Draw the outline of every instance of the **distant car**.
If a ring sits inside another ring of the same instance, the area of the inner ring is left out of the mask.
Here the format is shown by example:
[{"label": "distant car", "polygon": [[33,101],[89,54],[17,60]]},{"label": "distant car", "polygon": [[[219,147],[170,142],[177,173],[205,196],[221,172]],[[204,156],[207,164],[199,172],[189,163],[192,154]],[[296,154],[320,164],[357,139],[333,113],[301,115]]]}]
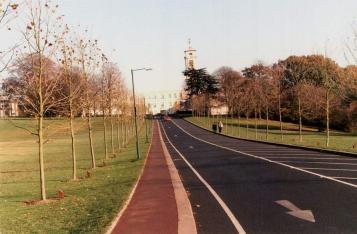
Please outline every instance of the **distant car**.
[{"label": "distant car", "polygon": [[172,120],[171,117],[167,116],[164,116],[164,121],[171,121]]}]

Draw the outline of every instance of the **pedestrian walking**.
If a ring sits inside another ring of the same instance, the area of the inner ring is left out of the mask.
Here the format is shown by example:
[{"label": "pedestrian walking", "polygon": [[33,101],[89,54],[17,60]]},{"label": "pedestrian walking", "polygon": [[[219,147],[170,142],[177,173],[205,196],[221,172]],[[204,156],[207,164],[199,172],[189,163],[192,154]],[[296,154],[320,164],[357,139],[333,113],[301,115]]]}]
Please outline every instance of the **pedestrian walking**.
[{"label": "pedestrian walking", "polygon": [[223,124],[222,121],[219,121],[218,125],[219,133],[221,133],[223,128]]}]

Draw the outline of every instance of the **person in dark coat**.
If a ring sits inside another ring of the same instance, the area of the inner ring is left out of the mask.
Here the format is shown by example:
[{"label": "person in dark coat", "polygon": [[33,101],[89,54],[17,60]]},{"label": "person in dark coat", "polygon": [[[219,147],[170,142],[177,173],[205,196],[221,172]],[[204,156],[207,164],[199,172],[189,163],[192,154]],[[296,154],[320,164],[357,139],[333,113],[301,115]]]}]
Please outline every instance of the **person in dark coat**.
[{"label": "person in dark coat", "polygon": [[212,125],[212,131],[215,133],[217,133],[217,124],[215,121]]}]

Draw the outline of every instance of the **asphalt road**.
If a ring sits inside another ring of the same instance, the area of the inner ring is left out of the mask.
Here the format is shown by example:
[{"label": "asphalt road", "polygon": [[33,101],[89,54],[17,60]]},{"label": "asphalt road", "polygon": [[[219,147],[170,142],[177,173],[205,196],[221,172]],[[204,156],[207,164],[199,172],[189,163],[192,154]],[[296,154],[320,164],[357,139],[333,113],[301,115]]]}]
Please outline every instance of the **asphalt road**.
[{"label": "asphalt road", "polygon": [[212,133],[197,127],[181,119],[175,119],[167,122],[162,122],[162,129],[165,141],[185,187],[189,195],[199,233],[325,233],[357,233],[357,158],[347,157],[339,155],[252,142],[235,139]]}]

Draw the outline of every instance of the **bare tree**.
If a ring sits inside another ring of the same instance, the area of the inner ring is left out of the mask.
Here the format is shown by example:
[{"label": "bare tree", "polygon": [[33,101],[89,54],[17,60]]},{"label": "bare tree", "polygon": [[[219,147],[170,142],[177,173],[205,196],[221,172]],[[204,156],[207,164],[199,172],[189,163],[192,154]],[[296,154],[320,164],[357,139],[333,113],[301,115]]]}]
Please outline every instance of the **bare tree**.
[{"label": "bare tree", "polygon": [[278,63],[272,66],[272,83],[273,81],[272,90],[273,95],[277,100],[277,105],[279,117],[280,132],[281,140],[282,142],[284,138],[283,128],[282,113],[282,98],[283,92],[282,85],[282,81],[284,73],[284,66]]},{"label": "bare tree", "polygon": [[51,6],[47,3],[39,2],[34,3],[30,2],[27,6],[29,11],[28,25],[26,26],[26,30],[22,32],[27,45],[28,52],[23,54],[14,64],[12,68],[12,74],[15,76],[16,84],[13,88],[15,93],[19,96],[21,103],[27,114],[36,118],[37,122],[35,131],[26,128],[22,128],[37,136],[38,140],[38,150],[40,174],[41,200],[46,200],[45,176],[44,163],[44,153],[43,148],[45,143],[44,134],[44,117],[48,114],[55,112],[57,108],[66,98],[54,98],[59,91],[59,82],[60,72],[51,58],[55,57],[56,45],[61,36],[56,32],[62,26],[61,18],[56,17],[55,13],[57,6]]},{"label": "bare tree", "polygon": [[83,90],[80,70],[74,67],[75,55],[75,50],[72,39],[70,36],[70,31],[68,26],[66,25],[63,33],[64,35],[63,40],[59,41],[60,48],[62,57],[59,60],[62,71],[61,74],[61,83],[62,87],[60,95],[65,98],[65,102],[63,103],[63,107],[62,114],[68,117],[70,131],[71,143],[72,165],[72,179],[77,181],[77,168],[75,134],[75,129],[74,120],[75,116],[78,112],[80,105],[80,99]]},{"label": "bare tree", "polygon": [[78,52],[77,61],[81,69],[81,73],[83,82],[84,96],[83,104],[84,114],[87,120],[88,135],[89,139],[89,144],[92,164],[90,168],[94,169],[96,168],[96,164],[94,148],[93,141],[93,134],[92,119],[93,103],[90,97],[93,97],[93,93],[91,87],[91,80],[94,79],[94,75],[98,69],[99,63],[100,49],[98,48],[98,44],[97,40],[94,40],[78,38],[76,44],[76,48]]},{"label": "bare tree", "polygon": [[307,80],[305,76],[306,71],[307,61],[305,57],[291,56],[282,62],[285,68],[284,73],[284,80],[283,80],[285,88],[291,90],[296,98],[298,107],[298,112],[299,134],[299,142],[302,142],[303,138],[302,137],[302,123],[303,111],[302,100],[303,96],[301,90],[302,86],[303,88],[305,83],[306,85]]}]

